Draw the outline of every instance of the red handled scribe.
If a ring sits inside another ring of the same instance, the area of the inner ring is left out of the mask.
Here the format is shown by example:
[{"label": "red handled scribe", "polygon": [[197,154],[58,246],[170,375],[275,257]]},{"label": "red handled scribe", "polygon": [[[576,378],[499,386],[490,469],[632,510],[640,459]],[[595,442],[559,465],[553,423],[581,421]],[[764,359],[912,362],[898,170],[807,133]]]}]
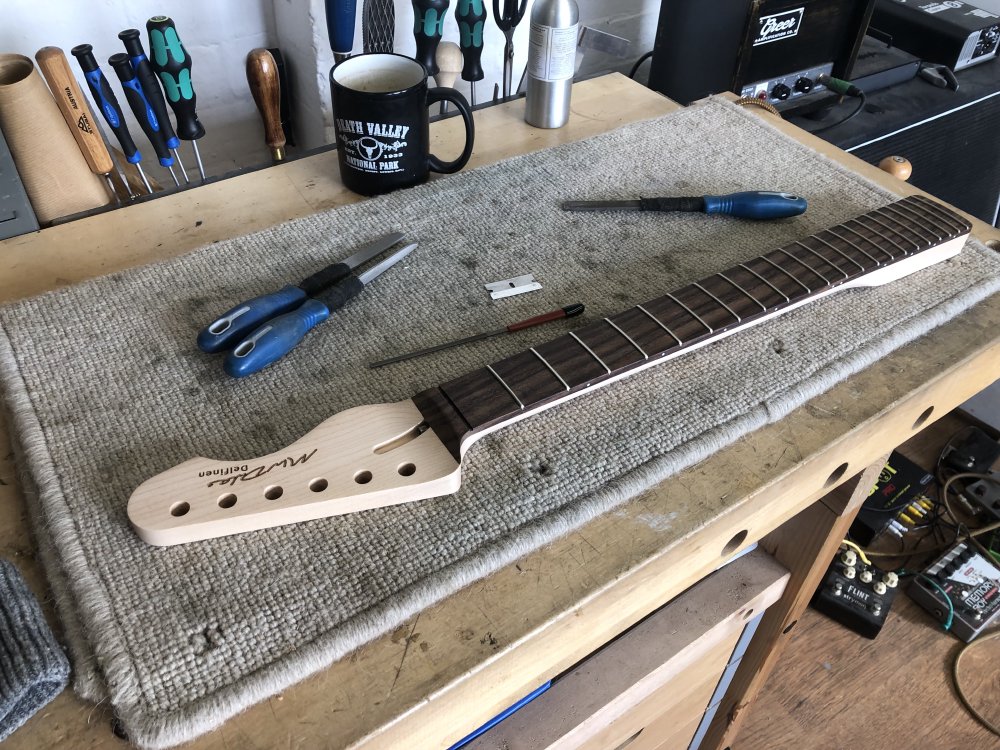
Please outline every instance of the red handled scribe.
[{"label": "red handled scribe", "polygon": [[584,304],[577,303],[561,308],[521,321],[510,324],[502,328],[451,341],[424,349],[410,352],[369,364],[370,369],[375,369],[386,365],[403,361],[451,348],[507,333],[512,333],[549,322],[565,318],[577,316],[583,312],[585,308]]}]

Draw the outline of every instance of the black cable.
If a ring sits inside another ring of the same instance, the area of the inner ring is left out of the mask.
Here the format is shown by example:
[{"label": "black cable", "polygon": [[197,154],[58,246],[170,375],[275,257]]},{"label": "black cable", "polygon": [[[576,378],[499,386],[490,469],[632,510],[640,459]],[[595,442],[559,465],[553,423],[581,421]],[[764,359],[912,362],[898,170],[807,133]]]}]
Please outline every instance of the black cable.
[{"label": "black cable", "polygon": [[639,68],[647,59],[651,58],[654,53],[653,51],[649,51],[638,58],[636,62],[633,66],[628,76],[630,79],[634,79],[637,72]]},{"label": "black cable", "polygon": [[864,91],[859,91],[859,103],[852,112],[842,119],[838,121],[824,125],[819,128],[807,131],[812,134],[816,134],[846,123],[858,115],[867,103],[867,99]]}]

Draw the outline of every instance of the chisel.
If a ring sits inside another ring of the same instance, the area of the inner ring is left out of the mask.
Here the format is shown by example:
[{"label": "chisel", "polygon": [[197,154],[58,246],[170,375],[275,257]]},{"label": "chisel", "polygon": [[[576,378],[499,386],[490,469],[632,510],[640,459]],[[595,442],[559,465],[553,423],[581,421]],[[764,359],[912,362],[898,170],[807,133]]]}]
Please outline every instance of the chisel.
[{"label": "chisel", "polygon": [[584,312],[585,305],[577,303],[524,320],[510,324],[503,328],[477,334],[423,349],[406,353],[368,364],[370,369],[376,369],[386,365],[411,359],[455,347],[508,333],[512,333],[549,322],[557,320],[576,316]]},{"label": "chisel", "polygon": [[788,193],[767,191],[750,191],[718,196],[641,198],[637,200],[609,201],[564,201],[561,208],[566,211],[595,211],[606,212],[613,211],[700,212],[726,215],[750,219],[762,220],[783,218],[800,215],[806,211],[807,203],[805,199]]}]

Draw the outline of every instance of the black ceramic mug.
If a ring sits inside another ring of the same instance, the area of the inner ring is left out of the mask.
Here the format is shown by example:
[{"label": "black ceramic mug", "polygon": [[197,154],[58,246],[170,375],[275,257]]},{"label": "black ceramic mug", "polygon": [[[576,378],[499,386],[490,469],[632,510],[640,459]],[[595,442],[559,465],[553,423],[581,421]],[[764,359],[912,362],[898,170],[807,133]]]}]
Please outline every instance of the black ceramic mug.
[{"label": "black ceramic mug", "polygon": [[[453,88],[428,88],[427,72],[419,62],[401,55],[377,53],[353,56],[333,66],[330,75],[338,155],[342,182],[352,191],[365,195],[377,195],[427,181],[430,172],[455,173],[465,166],[471,156],[474,140],[474,124],[471,110],[465,98]],[[445,162],[430,153],[429,122],[429,106],[444,100],[453,103],[464,119],[466,138],[462,153],[455,161]]]}]

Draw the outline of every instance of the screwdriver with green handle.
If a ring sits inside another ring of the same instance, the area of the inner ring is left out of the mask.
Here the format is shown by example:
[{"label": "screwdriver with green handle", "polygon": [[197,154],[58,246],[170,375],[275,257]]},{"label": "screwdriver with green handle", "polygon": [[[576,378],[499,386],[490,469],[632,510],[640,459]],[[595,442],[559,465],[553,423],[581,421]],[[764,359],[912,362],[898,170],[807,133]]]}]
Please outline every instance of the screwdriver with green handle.
[{"label": "screwdriver with green handle", "polygon": [[196,96],[191,77],[192,60],[179,38],[173,20],[166,16],[153,16],[146,23],[151,55],[150,62],[162,85],[168,102],[173,110],[177,124],[176,133],[183,140],[191,141],[202,182],[207,178],[196,141],[205,135],[205,131],[196,114]]},{"label": "screwdriver with green handle", "polygon": [[436,60],[437,47],[442,35],[447,10],[449,6],[449,0],[412,0],[414,19],[414,32],[416,47],[415,59],[422,64],[430,76],[436,76],[439,70]]},{"label": "screwdriver with green handle", "polygon": [[564,211],[610,211],[703,212],[709,214],[718,214],[757,220],[765,220],[791,217],[805,213],[808,204],[804,198],[784,192],[764,191],[749,191],[717,196],[641,198],[637,200],[609,201],[568,201],[561,203]]},{"label": "screwdriver with green handle", "polygon": [[460,47],[463,53],[464,63],[461,75],[462,79],[470,82],[470,100],[472,105],[476,105],[475,82],[484,79],[484,72],[481,66],[481,57],[483,49],[483,35],[487,14],[483,0],[458,0],[456,8],[456,19],[458,23],[460,34]]},{"label": "screwdriver with green handle", "polygon": [[162,120],[157,117],[150,102],[147,98],[126,53],[116,53],[110,57],[108,61],[120,80],[124,94],[141,128],[152,145],[161,165],[169,171],[175,185],[179,187],[180,184],[173,169],[174,159],[168,147]]}]

